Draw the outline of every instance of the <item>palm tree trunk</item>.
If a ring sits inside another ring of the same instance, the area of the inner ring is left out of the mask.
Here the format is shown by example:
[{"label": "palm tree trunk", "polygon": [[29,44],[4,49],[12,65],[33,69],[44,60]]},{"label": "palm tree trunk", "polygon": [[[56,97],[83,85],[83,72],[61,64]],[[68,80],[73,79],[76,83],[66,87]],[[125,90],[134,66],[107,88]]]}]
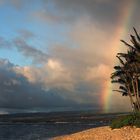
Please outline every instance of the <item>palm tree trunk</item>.
[{"label": "palm tree trunk", "polygon": [[139,102],[138,104],[138,99],[136,91],[136,87],[133,79],[132,78],[132,83],[134,95],[136,99],[135,106],[136,104],[136,111],[139,111],[140,109]]},{"label": "palm tree trunk", "polygon": [[135,103],[131,94],[130,88],[129,85],[127,85],[128,93],[130,100],[131,106],[133,111],[135,111],[134,104]]},{"label": "palm tree trunk", "polygon": [[[140,108],[140,102],[139,91],[138,78],[135,78],[136,87],[137,95],[138,103]],[[139,111],[140,111],[140,110],[139,109]]]}]

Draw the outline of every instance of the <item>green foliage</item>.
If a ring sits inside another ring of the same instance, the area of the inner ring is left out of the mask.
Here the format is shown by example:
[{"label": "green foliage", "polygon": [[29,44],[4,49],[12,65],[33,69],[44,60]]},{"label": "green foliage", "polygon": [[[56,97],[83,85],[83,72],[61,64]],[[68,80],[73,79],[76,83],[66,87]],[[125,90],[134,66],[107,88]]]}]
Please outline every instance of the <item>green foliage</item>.
[{"label": "green foliage", "polygon": [[129,114],[131,115],[122,116],[118,118],[113,120],[111,123],[110,127],[113,129],[118,128],[120,128],[124,126],[133,126],[140,127],[140,112],[136,112],[138,113]]}]

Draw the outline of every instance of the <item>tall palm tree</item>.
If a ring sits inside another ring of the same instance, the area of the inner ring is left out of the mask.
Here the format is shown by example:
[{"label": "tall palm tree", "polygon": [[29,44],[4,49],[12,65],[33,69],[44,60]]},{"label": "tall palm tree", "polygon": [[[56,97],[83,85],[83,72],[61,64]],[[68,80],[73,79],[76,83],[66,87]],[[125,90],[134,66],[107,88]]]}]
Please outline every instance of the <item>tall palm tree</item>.
[{"label": "tall palm tree", "polygon": [[112,82],[111,80],[112,83],[116,83],[120,85],[119,88],[119,90],[112,90],[115,91],[122,93],[122,96],[129,96],[131,105],[133,108],[134,102],[134,101],[132,97],[134,95],[132,91],[132,87],[130,75],[129,76],[128,70],[123,60],[118,56],[117,57],[120,61],[122,65],[120,66],[116,66],[114,67],[115,71],[115,73],[114,71],[111,75]]},{"label": "tall palm tree", "polygon": [[132,45],[131,45],[123,40],[120,40],[128,47],[127,49],[127,53],[118,53],[117,56],[118,60],[119,58],[120,66],[114,66],[115,72],[113,72],[111,76],[112,82],[112,83],[116,83],[120,84],[119,90],[114,90],[122,93],[122,95],[129,96],[130,98],[131,105],[134,106],[134,109],[140,111],[140,37],[135,28],[133,28],[135,33],[136,37],[132,35],[130,35],[131,39]]}]

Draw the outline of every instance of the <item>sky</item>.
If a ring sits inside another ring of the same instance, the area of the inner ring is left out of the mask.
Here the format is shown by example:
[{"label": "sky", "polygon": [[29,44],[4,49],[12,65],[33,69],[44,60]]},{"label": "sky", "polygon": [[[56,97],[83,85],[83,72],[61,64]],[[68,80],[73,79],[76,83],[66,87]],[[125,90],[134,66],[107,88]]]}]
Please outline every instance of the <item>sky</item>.
[{"label": "sky", "polygon": [[22,111],[26,110],[35,111],[59,110],[88,109],[99,110],[104,112],[109,111],[126,111],[131,109],[127,97],[123,97],[118,93],[112,91],[113,87],[110,82],[110,75],[113,71],[113,67],[117,62],[116,56],[117,52],[122,51],[126,48],[121,44],[120,39],[123,39],[129,42],[129,36],[133,31],[133,26],[140,32],[140,19],[139,15],[140,9],[139,10],[140,2],[137,0],[59,0],[0,0],[0,81],[0,107],[1,112],[8,112],[12,110],[17,110]]}]

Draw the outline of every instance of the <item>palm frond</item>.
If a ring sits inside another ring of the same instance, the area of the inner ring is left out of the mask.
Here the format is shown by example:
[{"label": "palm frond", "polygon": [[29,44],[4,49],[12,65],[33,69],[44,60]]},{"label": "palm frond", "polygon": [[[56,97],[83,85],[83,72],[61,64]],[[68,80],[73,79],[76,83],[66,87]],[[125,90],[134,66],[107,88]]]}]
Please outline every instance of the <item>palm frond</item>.
[{"label": "palm frond", "polygon": [[124,90],[126,92],[127,92],[127,88],[123,86],[120,86],[119,89]]},{"label": "palm frond", "polygon": [[140,41],[140,37],[135,28],[133,26],[133,29],[137,37],[138,41]]},{"label": "palm frond", "polygon": [[119,40],[122,42],[127,46],[131,48],[132,50],[135,49],[134,47],[123,40]]},{"label": "palm frond", "polygon": [[135,37],[136,36],[130,35],[131,37],[131,41],[134,45],[136,49],[140,50],[140,45],[137,41]]},{"label": "palm frond", "polygon": [[116,56],[119,60],[122,65],[125,65],[125,62],[118,56]]},{"label": "palm frond", "polygon": [[116,70],[120,70],[123,69],[119,66],[114,66],[114,69]]}]

